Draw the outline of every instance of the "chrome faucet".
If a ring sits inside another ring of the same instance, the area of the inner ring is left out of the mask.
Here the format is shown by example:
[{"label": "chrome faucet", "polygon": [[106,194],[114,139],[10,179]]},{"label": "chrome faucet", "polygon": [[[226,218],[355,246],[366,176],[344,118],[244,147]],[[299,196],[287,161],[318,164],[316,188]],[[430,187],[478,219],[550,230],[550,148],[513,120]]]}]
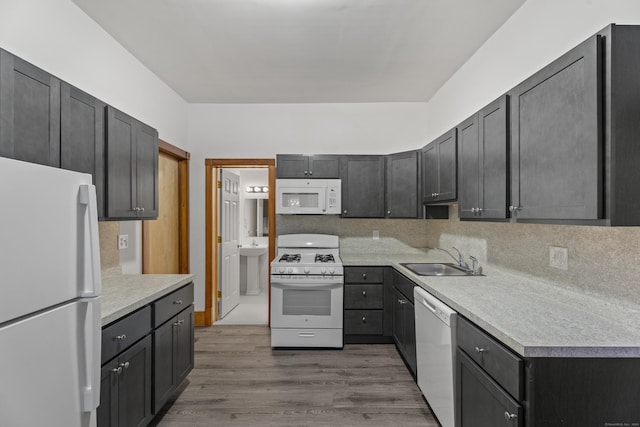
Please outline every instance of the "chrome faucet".
[{"label": "chrome faucet", "polygon": [[445,249],[439,247],[435,248],[446,253],[454,259],[458,265],[460,267],[465,270],[470,271],[470,269],[468,265],[464,260],[464,258],[462,254],[456,247],[451,247],[457,252],[458,256],[457,259],[452,253]]}]

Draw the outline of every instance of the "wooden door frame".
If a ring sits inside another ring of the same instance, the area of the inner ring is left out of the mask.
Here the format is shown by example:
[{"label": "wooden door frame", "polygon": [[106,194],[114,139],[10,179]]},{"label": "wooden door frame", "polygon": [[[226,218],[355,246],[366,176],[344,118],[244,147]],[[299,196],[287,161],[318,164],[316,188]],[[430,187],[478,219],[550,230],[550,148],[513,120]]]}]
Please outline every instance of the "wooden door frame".
[{"label": "wooden door frame", "polygon": [[[205,223],[206,247],[205,310],[203,314],[196,316],[196,325],[203,326],[211,326],[218,318],[218,307],[217,296],[219,288],[218,278],[219,274],[218,251],[218,246],[214,237],[219,235],[218,224],[218,193],[214,187],[214,181],[220,168],[268,168],[268,183],[269,188],[268,199],[268,221],[269,227],[268,240],[269,244],[268,251],[268,261],[271,262],[275,256],[275,184],[276,180],[275,159],[243,159],[205,159]],[[268,288],[270,305],[271,284],[270,286],[270,276]]]},{"label": "wooden door frame", "polygon": [[[179,274],[188,274],[190,262],[189,259],[189,167],[190,153],[183,150],[167,142],[159,139],[159,153],[164,154],[174,159],[178,162],[179,202]],[[144,244],[142,244],[143,260],[147,249]],[[142,241],[144,242],[144,236],[146,229],[143,220],[143,225],[142,229],[143,237]],[[143,274],[145,273],[143,264]]]}]

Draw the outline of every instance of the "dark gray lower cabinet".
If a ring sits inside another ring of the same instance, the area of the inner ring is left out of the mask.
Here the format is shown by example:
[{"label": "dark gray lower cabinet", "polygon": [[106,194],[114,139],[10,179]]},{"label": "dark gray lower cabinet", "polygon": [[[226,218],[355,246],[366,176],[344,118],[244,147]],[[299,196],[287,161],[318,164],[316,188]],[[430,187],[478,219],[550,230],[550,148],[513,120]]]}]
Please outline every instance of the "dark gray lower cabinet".
[{"label": "dark gray lower cabinet", "polygon": [[413,293],[413,288],[415,284],[401,274],[394,271],[393,276],[393,335],[394,341],[399,351],[413,376],[416,376],[417,369],[416,350],[415,319],[415,311]]},{"label": "dark gray lower cabinet", "polygon": [[194,317],[193,304],[156,329],[153,334],[154,352],[154,399],[153,410],[156,414],[166,402],[176,388],[186,377],[193,368],[194,358],[194,327],[193,323]]},{"label": "dark gray lower cabinet", "polygon": [[151,385],[152,351],[151,336],[147,336],[123,352],[117,357],[106,364],[102,367],[101,400],[97,413],[99,426],[123,427],[134,426],[145,426],[151,419],[151,399],[152,389]]},{"label": "dark gray lower cabinet", "polygon": [[392,335],[391,282],[391,269],[384,267],[345,267],[344,308],[344,343],[393,343]]}]

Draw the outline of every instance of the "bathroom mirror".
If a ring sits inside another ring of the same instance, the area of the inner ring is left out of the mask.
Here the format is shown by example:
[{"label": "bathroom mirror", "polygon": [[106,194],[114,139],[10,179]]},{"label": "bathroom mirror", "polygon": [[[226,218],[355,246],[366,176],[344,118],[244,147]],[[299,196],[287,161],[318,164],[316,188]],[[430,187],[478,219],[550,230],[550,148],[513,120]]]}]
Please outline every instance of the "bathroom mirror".
[{"label": "bathroom mirror", "polygon": [[244,204],[244,221],[248,237],[264,237],[268,236],[268,199],[245,199]]}]

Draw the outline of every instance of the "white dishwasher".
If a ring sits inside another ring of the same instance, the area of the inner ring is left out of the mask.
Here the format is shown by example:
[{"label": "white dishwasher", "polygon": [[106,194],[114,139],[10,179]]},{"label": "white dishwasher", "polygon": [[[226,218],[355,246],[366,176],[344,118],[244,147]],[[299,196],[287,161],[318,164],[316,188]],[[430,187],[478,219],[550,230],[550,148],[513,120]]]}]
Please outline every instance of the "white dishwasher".
[{"label": "white dishwasher", "polygon": [[417,379],[418,385],[442,427],[454,427],[454,367],[456,344],[455,337],[457,313],[449,307],[428,293],[417,285],[414,290],[416,343],[417,367]]}]

